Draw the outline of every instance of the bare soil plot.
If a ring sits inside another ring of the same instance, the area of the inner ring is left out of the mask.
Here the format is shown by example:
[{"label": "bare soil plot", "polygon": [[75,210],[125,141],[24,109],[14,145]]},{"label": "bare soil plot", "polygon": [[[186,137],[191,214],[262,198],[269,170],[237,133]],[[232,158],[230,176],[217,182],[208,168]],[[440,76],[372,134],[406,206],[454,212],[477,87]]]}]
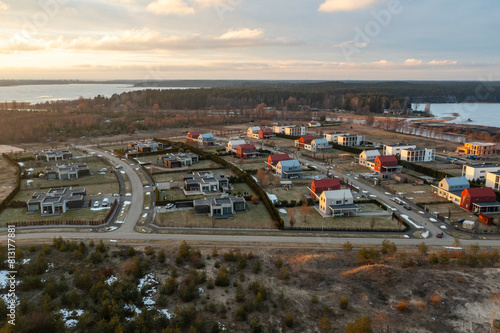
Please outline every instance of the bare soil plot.
[{"label": "bare soil plot", "polygon": [[25,150],[24,149],[9,145],[0,145],[0,155],[6,153],[6,154],[17,153],[21,153]]},{"label": "bare soil plot", "polygon": [[298,200],[303,200],[303,201],[310,197],[309,195],[309,191],[306,186],[293,186],[288,189],[284,187],[275,187],[267,192],[270,193],[277,195],[278,199],[278,200],[282,201],[287,200],[289,203],[291,200],[300,201]]},{"label": "bare soil plot", "polygon": [[400,193],[403,199],[410,201],[413,203],[422,203],[441,202],[445,203],[449,201],[436,195],[432,192],[432,188],[428,185],[414,185],[410,183],[396,183],[393,181],[389,181],[384,184],[386,190],[389,189],[391,193],[396,194]]},{"label": "bare soil plot", "polygon": [[[250,202],[247,202],[247,211],[243,212],[236,212],[234,216],[228,219],[217,219],[215,222],[215,228],[248,229],[275,229],[275,225],[263,204],[260,202],[256,205]],[[184,211],[177,211],[157,214],[155,218],[155,223],[157,226],[186,228],[212,228],[212,218],[207,215],[194,215],[194,210],[188,210]]]},{"label": "bare soil plot", "polygon": [[477,217],[471,213],[450,202],[446,202],[448,203],[428,205],[424,206],[424,207],[429,209],[429,212],[433,213],[434,212],[438,212],[441,216],[448,217],[450,211],[450,216],[451,220],[464,219],[475,221],[477,220]]},{"label": "bare soil plot", "polygon": [[11,164],[2,156],[0,156],[0,202],[3,200],[13,191],[17,184],[17,168]]}]

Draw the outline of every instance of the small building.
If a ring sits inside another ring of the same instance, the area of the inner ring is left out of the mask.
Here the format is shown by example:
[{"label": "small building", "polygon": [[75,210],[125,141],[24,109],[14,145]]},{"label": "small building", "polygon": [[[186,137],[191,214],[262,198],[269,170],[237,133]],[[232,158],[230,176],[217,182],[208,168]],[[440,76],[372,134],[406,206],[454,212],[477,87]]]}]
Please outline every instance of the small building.
[{"label": "small building", "polygon": [[398,161],[394,155],[390,155],[388,156],[380,156],[376,157],[374,164],[374,171],[379,172],[377,173],[384,174],[397,173],[403,167],[398,165]]},{"label": "small building", "polygon": [[341,136],[347,136],[351,135],[349,133],[341,132],[334,132],[332,133],[326,133],[325,132],[324,137],[328,142],[338,144],[339,140],[337,139]]},{"label": "small building", "polygon": [[299,161],[295,159],[296,160],[285,160],[278,162],[278,164],[273,168],[275,171],[277,176],[278,176],[282,179],[288,179],[301,178],[303,173],[300,162]]},{"label": "small building", "polygon": [[462,176],[466,177],[468,181],[479,180],[485,180],[487,172],[496,172],[500,171],[500,164],[486,163],[481,164],[464,164],[462,168]]},{"label": "small building", "polygon": [[298,140],[295,140],[295,147],[304,148],[306,148],[307,149],[311,144],[314,139],[315,139],[314,136],[310,135],[300,137]]},{"label": "small building", "polygon": [[371,169],[374,169],[374,163],[376,158],[380,156],[380,152],[377,150],[364,150],[359,156],[359,164],[363,166],[367,167]]},{"label": "small building", "polygon": [[48,162],[59,161],[70,159],[74,156],[73,155],[72,153],[65,149],[54,149],[50,150],[43,150],[40,152],[36,152],[34,153],[34,157],[36,161],[44,161]]},{"label": "small building", "polygon": [[350,134],[346,135],[340,135],[338,138],[338,144],[344,146],[359,146],[363,144],[364,140],[364,136],[360,135]]},{"label": "small building", "polygon": [[264,129],[260,129],[259,132],[258,138],[262,140],[263,139],[271,139],[275,137],[275,136],[272,129],[270,128],[262,128]]},{"label": "small building", "polygon": [[137,150],[139,152],[152,152],[157,151],[161,148],[165,148],[165,144],[150,140],[138,140],[128,143],[128,148],[133,150]]},{"label": "small building", "polygon": [[490,216],[484,213],[480,213],[479,216],[479,222],[484,224],[487,225],[493,225],[493,217]]},{"label": "small building", "polygon": [[258,156],[259,154],[256,150],[256,149],[255,145],[251,143],[246,143],[248,144],[242,144],[237,147],[236,151],[236,155],[237,157],[246,159],[247,158],[253,158]]},{"label": "small building", "polygon": [[416,145],[414,145],[403,143],[397,143],[399,144],[388,145],[384,145],[383,148],[383,154],[381,155],[390,155],[401,156],[401,152],[402,150],[413,149],[417,149]]},{"label": "small building", "polygon": [[203,131],[193,131],[188,133],[186,138],[190,140],[195,140],[197,141],[199,136],[205,132]]},{"label": "small building", "polygon": [[159,155],[158,157],[159,161],[165,165],[170,168],[180,168],[192,165],[199,162],[199,158],[198,155],[191,153],[167,153],[169,154]]},{"label": "small building", "polygon": [[315,152],[325,151],[326,150],[330,148],[331,148],[327,140],[322,138],[323,139],[314,139],[311,143],[311,150]]},{"label": "small building", "polygon": [[358,206],[354,204],[354,199],[350,190],[345,189],[343,190],[325,191],[320,195],[319,200],[319,210],[323,215],[328,216],[340,216],[356,214],[359,210]]},{"label": "small building", "polygon": [[293,126],[286,127],[285,130],[285,134],[291,136],[302,136],[306,134],[306,127],[304,126],[299,126],[291,125]]},{"label": "small building", "polygon": [[230,140],[227,145],[226,148],[226,152],[229,152],[236,153],[237,148],[239,145],[246,144],[246,141],[244,140]]},{"label": "small building", "polygon": [[308,124],[309,127],[321,127],[321,123],[317,121],[310,121]]},{"label": "small building", "polygon": [[435,149],[419,148],[411,148],[407,149],[402,149],[401,152],[401,160],[411,162],[427,162],[434,161],[435,159]]},{"label": "small building", "polygon": [[208,214],[208,215],[217,219],[221,219],[228,218],[233,216],[235,212],[242,211],[246,211],[246,203],[245,199],[241,197],[227,196],[223,196],[218,198],[207,198],[193,201],[194,213],[200,215]]},{"label": "small building", "polygon": [[460,147],[457,148],[457,152],[461,154],[469,155],[484,156],[488,156],[496,154],[497,150],[497,144],[495,143],[470,142],[468,143],[464,143],[464,146]]},{"label": "small building", "polygon": [[215,139],[212,133],[204,133],[199,135],[197,140],[199,145],[208,146],[213,146],[215,143]]},{"label": "small building", "polygon": [[272,170],[273,168],[274,166],[275,168],[280,161],[290,160],[290,158],[288,154],[276,154],[274,155],[269,155],[266,165],[267,163],[269,170]]},{"label": "small building", "polygon": [[196,191],[197,192],[201,192],[205,194],[210,193],[215,193],[224,191],[229,189],[229,180],[224,174],[220,173],[213,174],[209,172],[196,172],[189,174],[183,174],[182,176],[184,183],[186,192]]},{"label": "small building", "polygon": [[455,204],[460,205],[461,201],[461,197],[462,191],[470,187],[469,183],[465,177],[451,177],[449,178],[445,178],[440,181],[437,187],[432,184],[433,193],[450,201]]},{"label": "small building", "polygon": [[259,126],[255,126],[253,127],[249,127],[247,130],[247,136],[249,137],[258,139],[259,137],[259,132],[261,128]]},{"label": "small building", "polygon": [[309,190],[310,190],[310,194],[313,199],[316,199],[325,191],[340,190],[340,180],[335,178],[331,179],[327,179],[313,180],[311,183]]},{"label": "small building", "polygon": [[487,172],[486,177],[485,187],[490,187],[494,189],[492,190],[500,191],[500,171],[495,171],[497,172]]},{"label": "small building", "polygon": [[55,166],[46,167],[46,170],[45,174],[48,180],[53,180],[57,179],[62,180],[75,180],[83,176],[90,175],[90,171],[85,163],[69,163],[67,164],[58,164]]},{"label": "small building", "polygon": [[74,209],[83,208],[84,202],[84,198],[86,194],[86,190],[83,188],[74,189],[70,187],[68,188],[57,188],[51,189],[46,193],[34,193],[31,198],[27,203],[27,209],[28,213],[33,213],[40,210],[42,216],[50,216],[59,215],[66,212],[69,209]]},{"label": "small building", "polygon": [[396,182],[408,182],[412,180],[413,179],[409,176],[403,173],[395,173],[397,174],[393,174],[392,177]]},{"label": "small building", "polygon": [[462,191],[460,207],[477,214],[482,213],[494,213],[499,212],[500,208],[500,202],[497,202],[495,193],[492,188],[469,188]]}]

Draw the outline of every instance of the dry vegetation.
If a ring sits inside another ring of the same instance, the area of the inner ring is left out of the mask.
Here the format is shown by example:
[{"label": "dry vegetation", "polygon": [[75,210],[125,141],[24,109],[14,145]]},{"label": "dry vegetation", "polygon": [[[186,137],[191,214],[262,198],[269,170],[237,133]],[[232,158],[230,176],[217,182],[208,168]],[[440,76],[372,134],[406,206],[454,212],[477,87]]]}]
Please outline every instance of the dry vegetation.
[{"label": "dry vegetation", "polygon": [[[177,247],[136,247],[68,242],[56,238],[52,245],[32,246],[18,251],[19,260],[30,259],[18,268],[20,306],[18,310],[18,330],[29,331],[43,327],[48,332],[117,332],[133,332],[139,328],[148,332],[182,332],[223,332],[222,326],[229,332],[395,332],[471,332],[488,332],[492,323],[500,329],[499,313],[494,314],[494,303],[498,301],[498,252],[486,252],[474,246],[464,251],[434,253],[421,246],[416,252],[399,250],[390,241],[384,241],[379,249],[373,248],[352,249],[349,243],[344,244],[345,250],[263,249],[194,248],[185,243]],[[65,327],[58,312],[59,308],[84,310],[83,315],[74,317],[75,327]],[[152,276],[151,284],[138,288],[138,283],[146,275]]]},{"label": "dry vegetation", "polygon": [[0,202],[6,198],[14,189],[17,183],[17,169],[11,164],[2,156],[0,156]]}]

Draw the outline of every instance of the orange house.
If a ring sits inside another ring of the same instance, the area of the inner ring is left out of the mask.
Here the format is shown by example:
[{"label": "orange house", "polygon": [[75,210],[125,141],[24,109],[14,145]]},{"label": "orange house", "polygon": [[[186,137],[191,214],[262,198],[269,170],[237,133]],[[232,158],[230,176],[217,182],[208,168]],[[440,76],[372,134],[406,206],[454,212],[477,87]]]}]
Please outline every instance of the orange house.
[{"label": "orange house", "polygon": [[329,179],[313,180],[310,186],[311,193],[310,193],[312,198],[315,199],[319,196],[325,191],[341,190],[340,189],[340,183],[339,179],[333,178],[335,179]]},{"label": "orange house", "polygon": [[268,160],[268,166],[269,170],[273,170],[272,166],[277,166],[277,164],[281,161],[290,160],[290,158],[288,154],[278,154],[274,155],[269,155]]},{"label": "orange house", "polygon": [[401,168],[398,164],[397,158],[393,155],[389,155],[387,156],[377,156],[374,163],[374,171],[381,173],[392,173],[396,172]]}]

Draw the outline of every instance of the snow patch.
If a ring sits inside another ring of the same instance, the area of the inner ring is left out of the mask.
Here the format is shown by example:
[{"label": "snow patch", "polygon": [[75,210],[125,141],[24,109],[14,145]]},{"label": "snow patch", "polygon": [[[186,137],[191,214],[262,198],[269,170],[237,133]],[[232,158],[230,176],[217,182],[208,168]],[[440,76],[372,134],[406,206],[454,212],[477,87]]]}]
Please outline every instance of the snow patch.
[{"label": "snow patch", "polygon": [[146,192],[145,195],[151,195],[151,192]]},{"label": "snow patch", "polygon": [[125,174],[126,174],[126,172],[122,170],[121,169],[120,173]]},{"label": "snow patch", "polygon": [[145,218],[148,216],[148,213],[145,213],[145,215],[144,213],[142,217]]},{"label": "snow patch", "polygon": [[9,283],[10,282],[6,279],[11,275],[6,270],[2,270],[1,272],[0,270],[0,289],[2,289],[6,288]]},{"label": "snow patch", "polygon": [[64,321],[66,327],[69,328],[73,328],[77,325],[78,321],[77,317],[78,318],[83,315],[84,311],[84,310],[80,309],[70,310],[66,309],[62,308],[64,309],[59,310],[59,312],[62,316],[62,320]]},{"label": "snow patch", "polygon": [[22,264],[23,265],[24,265],[30,262],[32,260],[28,258],[29,259],[23,259]]},{"label": "snow patch", "polygon": [[112,207],[101,207],[99,208],[91,208],[91,211],[97,211],[109,209]]},{"label": "snow patch", "polygon": [[280,210],[279,208],[279,212],[283,214],[287,214],[287,213],[286,209],[281,208]]},{"label": "snow patch", "polygon": [[404,239],[405,238],[409,239],[411,237],[408,235],[404,235]]},{"label": "snow patch", "polygon": [[118,278],[115,276],[113,275],[111,276],[106,280],[103,282],[109,285],[113,284],[114,282],[118,281]]},{"label": "snow patch", "polygon": [[437,220],[433,218],[429,218],[429,222],[430,221],[434,223],[439,222]]},{"label": "snow patch", "polygon": [[160,312],[165,315],[167,319],[172,319],[173,315],[168,309],[161,309]]},{"label": "snow patch", "polygon": [[108,227],[104,230],[109,231],[113,231],[118,229],[119,228],[115,226],[112,226]]},{"label": "snow patch", "polygon": [[47,267],[46,272],[49,272],[51,268],[52,270],[54,267],[54,263],[48,263],[48,269]]},{"label": "snow patch", "polygon": [[412,221],[408,216],[408,215],[403,214],[400,216],[408,222],[408,223],[412,224],[415,228],[419,229],[423,229],[424,227],[421,226]]},{"label": "snow patch", "polygon": [[462,247],[445,247],[447,246],[443,247],[447,249],[458,250],[462,250]]}]

